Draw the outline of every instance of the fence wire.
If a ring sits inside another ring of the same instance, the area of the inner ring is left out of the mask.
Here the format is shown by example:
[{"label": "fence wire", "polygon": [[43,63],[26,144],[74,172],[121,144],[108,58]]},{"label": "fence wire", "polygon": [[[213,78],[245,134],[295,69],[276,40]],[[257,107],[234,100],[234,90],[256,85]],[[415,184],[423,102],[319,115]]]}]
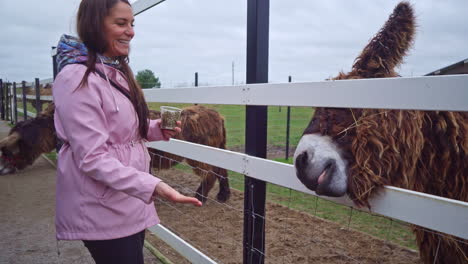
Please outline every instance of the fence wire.
[{"label": "fence wire", "polygon": [[[266,217],[249,212],[251,217],[264,220],[265,226],[266,249],[251,248],[250,250],[262,255],[267,263],[406,263],[411,262],[418,263],[418,257],[411,232],[401,233],[399,229],[411,229],[412,225],[396,220],[359,210],[289,189],[269,184],[267,198]],[[189,207],[172,204],[165,201],[158,201],[157,209],[162,218],[162,223],[205,254],[220,263],[242,263],[242,222],[244,216],[242,192],[234,190],[230,201],[221,204],[213,197],[217,189],[213,189],[201,211],[193,210]],[[193,169],[204,170],[175,160],[170,160],[177,164],[173,169],[166,171],[156,170],[155,175],[186,195],[194,195],[200,179],[192,174]],[[380,225],[380,236],[366,234],[359,222],[363,216],[367,218],[374,218],[363,223],[384,221]],[[243,187],[243,177],[236,177],[234,172],[229,172],[228,180]],[[409,241],[407,245],[396,239],[402,236]],[[443,237],[450,237],[440,233],[427,230]],[[336,207],[341,207],[341,213],[335,213]],[[282,193],[271,189],[279,187]],[[164,157],[159,154],[159,160]],[[182,227],[189,226],[190,230]]]}]

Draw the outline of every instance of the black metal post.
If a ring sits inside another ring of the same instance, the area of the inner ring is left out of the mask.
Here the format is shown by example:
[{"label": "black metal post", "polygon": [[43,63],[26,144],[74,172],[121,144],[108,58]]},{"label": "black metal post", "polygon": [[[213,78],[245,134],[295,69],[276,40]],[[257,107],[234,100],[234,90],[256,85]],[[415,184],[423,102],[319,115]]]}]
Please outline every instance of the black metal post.
[{"label": "black metal post", "polygon": [[42,112],[42,103],[40,99],[40,89],[39,78],[35,78],[35,87],[36,101],[35,106],[37,115],[38,114],[41,112]]},{"label": "black metal post", "polygon": [[56,50],[55,52],[56,47],[54,46],[52,46],[52,54],[53,54],[55,55],[52,55],[53,65],[53,78],[55,81],[56,76],[58,73],[57,67],[56,56]]},{"label": "black metal post", "polygon": [[7,82],[5,88],[6,95],[5,99],[6,105],[6,121],[11,120],[11,102],[9,94],[10,92],[9,85],[11,84]]},{"label": "black metal post", "polygon": [[4,99],[4,94],[3,81],[4,80],[0,79],[0,115],[2,120],[5,120],[5,116]]},{"label": "black metal post", "polygon": [[[289,157],[289,153],[290,135],[290,112],[291,110],[289,105],[287,108],[287,116],[286,133],[286,150],[285,159],[287,160]],[[289,77],[288,80],[290,84],[292,80],[291,76],[289,76]]]},{"label": "black metal post", "polygon": [[13,124],[16,124],[18,121],[17,103],[17,95],[16,82],[13,82],[13,94],[14,102],[13,100],[14,106],[14,122],[12,119]]},{"label": "black metal post", "polygon": [[[269,13],[269,0],[248,0],[247,9],[247,54],[246,83],[268,83]],[[244,212],[243,263],[258,263],[263,264],[265,259],[265,218],[266,182],[245,176],[244,207]],[[267,106],[246,106],[246,131],[245,148],[246,154],[266,159],[267,128]]]},{"label": "black metal post", "polygon": [[[56,58],[56,54],[55,49],[57,48],[53,46],[52,49],[52,54],[53,65],[53,79],[54,81],[58,73]],[[58,154],[63,144],[62,140],[60,140],[56,135],[56,151]],[[40,91],[38,91],[39,89],[39,83],[38,79],[36,79],[37,87],[38,87],[36,91],[36,99],[37,101],[38,92],[39,94],[39,99],[40,97]],[[41,101],[39,105],[41,106],[42,109],[42,105]]]},{"label": "black metal post", "polygon": [[25,81],[22,81],[22,94],[23,106],[24,116],[24,120],[27,120],[27,108],[26,91],[26,86]]},{"label": "black metal post", "polygon": [[[194,86],[197,87],[198,87],[198,72],[195,72],[195,77]],[[194,105],[198,105],[198,103],[194,103]]]}]

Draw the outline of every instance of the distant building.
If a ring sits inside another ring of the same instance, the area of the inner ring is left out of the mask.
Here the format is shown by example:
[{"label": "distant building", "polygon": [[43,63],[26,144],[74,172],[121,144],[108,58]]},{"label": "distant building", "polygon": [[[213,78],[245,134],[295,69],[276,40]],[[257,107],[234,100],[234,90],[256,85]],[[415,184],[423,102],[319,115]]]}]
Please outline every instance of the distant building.
[{"label": "distant building", "polygon": [[443,68],[437,70],[426,74],[426,76],[435,75],[443,75],[462,74],[468,74],[468,58],[466,59],[461,61]]}]

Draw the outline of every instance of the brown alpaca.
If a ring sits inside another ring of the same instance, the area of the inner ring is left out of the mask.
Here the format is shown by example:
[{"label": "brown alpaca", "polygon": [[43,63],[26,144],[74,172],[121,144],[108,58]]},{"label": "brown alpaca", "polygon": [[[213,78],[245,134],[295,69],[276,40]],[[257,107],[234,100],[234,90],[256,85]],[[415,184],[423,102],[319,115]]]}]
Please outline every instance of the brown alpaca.
[{"label": "brown alpaca", "polygon": [[[224,119],[217,111],[202,106],[197,105],[184,108],[181,113],[182,131],[173,138],[218,148],[226,149],[226,133],[224,123]],[[205,202],[209,192],[215,184],[217,178],[219,182],[219,191],[217,195],[217,200],[221,202],[227,201],[230,196],[230,191],[227,172],[225,169],[213,166],[186,158],[186,162],[193,168],[193,172],[201,177],[202,180],[196,192],[196,198],[201,201]],[[155,149],[149,148],[152,158],[152,167],[156,169],[167,169],[184,160],[185,158],[164,152]],[[155,119],[160,118],[160,113],[157,111],[150,111],[150,118]]]},{"label": "brown alpaca", "polygon": [[[303,184],[320,195],[341,196],[347,193],[357,206],[369,206],[369,199],[380,192],[385,184],[468,202],[468,113],[462,112],[389,110],[317,108],[314,116],[305,131],[294,156],[294,160],[297,176]],[[387,22],[379,32],[364,49],[355,62],[350,73],[340,73],[334,80],[391,77],[398,77],[393,68],[399,65],[410,47],[414,38],[415,25],[412,7],[405,1],[397,6]],[[468,241],[429,230],[425,231],[420,227],[413,227],[420,252],[420,256],[424,263],[468,263]]]},{"label": "brown alpaca", "polygon": [[[54,105],[52,102],[44,111],[35,118],[20,122],[12,128],[8,136],[0,141],[0,147],[2,154],[0,161],[0,174],[5,174],[14,172],[18,169],[22,169],[30,165],[43,153],[47,153],[55,149],[56,143],[54,120]],[[175,137],[175,138],[219,148],[225,149],[226,141],[226,137],[224,123],[224,119],[217,111],[201,106],[192,106],[183,109],[181,117],[182,125],[182,132]],[[204,202],[209,192],[213,186],[217,178],[220,184],[220,188],[217,198],[219,201],[224,202],[228,200],[230,195],[227,170],[191,160],[187,160],[187,163],[193,167],[194,172],[203,179],[197,191],[196,198]],[[151,164],[156,168],[166,169],[171,167],[177,161],[182,161],[183,158],[151,148],[149,150],[152,155]],[[159,112],[155,111],[150,111],[150,118],[153,119],[159,118]]]}]

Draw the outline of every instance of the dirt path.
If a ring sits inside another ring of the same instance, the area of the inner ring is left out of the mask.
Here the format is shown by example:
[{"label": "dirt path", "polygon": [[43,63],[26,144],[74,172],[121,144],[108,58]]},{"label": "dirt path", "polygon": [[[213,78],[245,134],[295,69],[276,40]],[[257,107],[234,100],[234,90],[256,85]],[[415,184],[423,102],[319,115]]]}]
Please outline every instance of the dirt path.
[{"label": "dirt path", "polygon": [[[55,210],[55,168],[45,159],[41,157],[31,166],[15,174],[0,176],[0,264],[81,264],[94,263],[88,252],[81,241],[61,241],[57,243],[55,236],[55,228],[54,224]],[[10,129],[5,121],[0,121],[0,138],[5,137]],[[159,263],[154,256],[145,249],[145,260],[147,264],[154,264]],[[61,255],[57,254],[58,249]]]}]

